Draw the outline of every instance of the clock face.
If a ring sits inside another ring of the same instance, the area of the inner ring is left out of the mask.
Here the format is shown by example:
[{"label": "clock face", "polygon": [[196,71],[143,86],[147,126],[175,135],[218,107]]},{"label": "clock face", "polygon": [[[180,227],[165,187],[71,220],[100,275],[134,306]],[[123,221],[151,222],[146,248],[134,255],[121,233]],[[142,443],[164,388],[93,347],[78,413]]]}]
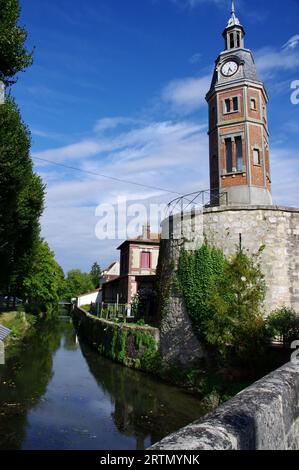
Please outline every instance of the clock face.
[{"label": "clock face", "polygon": [[222,74],[227,77],[233,76],[238,70],[239,66],[238,65],[235,61],[229,61],[224,64],[221,70]]}]

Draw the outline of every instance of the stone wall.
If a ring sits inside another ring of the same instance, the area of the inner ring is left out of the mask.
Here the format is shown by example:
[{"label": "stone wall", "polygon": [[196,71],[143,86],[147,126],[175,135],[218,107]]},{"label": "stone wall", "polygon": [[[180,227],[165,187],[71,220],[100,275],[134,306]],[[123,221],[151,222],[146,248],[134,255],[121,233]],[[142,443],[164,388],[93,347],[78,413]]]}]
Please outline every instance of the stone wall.
[{"label": "stone wall", "polygon": [[126,324],[118,324],[104,319],[98,318],[77,307],[75,307],[72,313],[73,321],[79,336],[88,344],[104,356],[129,367],[146,371],[150,371],[156,358],[159,346],[159,330],[151,327]]},{"label": "stone wall", "polygon": [[299,450],[299,365],[289,363],[243,391],[234,398],[209,415],[162,440],[150,449],[154,451],[161,450]]},{"label": "stone wall", "polygon": [[[161,329],[161,350],[169,352],[164,356],[170,361],[178,361],[183,365],[188,365],[190,360],[202,357],[204,353],[194,334],[188,317],[185,310],[183,299],[170,282],[171,275],[176,270],[180,254],[182,248],[192,251],[200,247],[206,237],[209,243],[222,249],[227,256],[235,253],[241,241],[243,249],[251,253],[255,253],[264,245],[264,250],[261,256],[261,266],[264,273],[267,286],[265,309],[268,313],[277,308],[284,306],[292,307],[299,312],[299,209],[286,208],[274,206],[249,206],[247,207],[216,207],[184,215],[183,221],[180,214],[165,220],[162,224],[162,243],[158,270],[160,274],[163,292],[168,291],[168,304],[159,306]],[[190,347],[186,347],[186,341],[190,342]]]}]

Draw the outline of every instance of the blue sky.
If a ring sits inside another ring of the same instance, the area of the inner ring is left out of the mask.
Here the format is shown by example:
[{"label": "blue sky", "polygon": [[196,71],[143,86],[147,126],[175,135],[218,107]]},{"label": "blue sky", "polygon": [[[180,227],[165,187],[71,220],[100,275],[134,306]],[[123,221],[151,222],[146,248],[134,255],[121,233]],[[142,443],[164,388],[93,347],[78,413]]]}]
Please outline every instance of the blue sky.
[{"label": "blue sky", "polygon": [[[90,171],[184,193],[208,188],[208,161],[207,108],[204,97],[209,87],[215,59],[223,49],[222,32],[230,15],[230,2],[225,0],[86,0],[21,0],[22,10],[21,22],[29,31],[28,46],[36,45],[34,66],[20,77],[13,90],[25,120],[31,128],[33,140],[32,155]],[[246,47],[253,50],[260,75],[265,82],[270,99],[269,110],[273,191],[275,204],[298,206],[299,142],[299,106],[291,104],[291,82],[299,79],[299,0],[277,1],[238,0],[236,4],[237,14],[246,30]],[[65,270],[77,267],[87,270],[95,259],[103,266],[118,257],[117,240],[101,241],[95,237],[96,208],[99,204],[116,202],[119,196],[144,203],[169,201],[174,196],[163,192],[115,182],[36,161],[36,169],[47,185],[46,209],[42,221],[42,232]]]}]

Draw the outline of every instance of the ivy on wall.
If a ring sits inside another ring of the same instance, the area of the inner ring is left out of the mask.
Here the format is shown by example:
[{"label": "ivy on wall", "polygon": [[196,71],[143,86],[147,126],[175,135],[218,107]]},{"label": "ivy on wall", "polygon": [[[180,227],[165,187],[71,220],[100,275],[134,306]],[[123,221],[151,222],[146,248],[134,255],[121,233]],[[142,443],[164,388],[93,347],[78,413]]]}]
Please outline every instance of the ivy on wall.
[{"label": "ivy on wall", "polygon": [[226,258],[221,250],[211,247],[205,242],[196,252],[189,252],[182,250],[179,261],[178,272],[178,280],[181,292],[183,296],[188,314],[192,322],[193,328],[199,339],[204,344],[216,347],[217,351],[226,356],[227,352],[233,350],[236,357],[247,364],[252,363],[253,359],[261,356],[267,337],[263,308],[263,303],[265,298],[266,288],[264,279],[258,259],[262,249],[257,254],[249,256],[242,250],[238,250],[235,255],[230,258]]},{"label": "ivy on wall", "polygon": [[102,319],[97,318],[79,309],[76,309],[73,316],[75,325],[80,335],[93,347],[102,355],[115,361],[133,368],[154,373],[159,370],[161,360],[156,339],[147,328],[138,325],[128,328],[120,324],[113,324]]},{"label": "ivy on wall", "polygon": [[221,250],[211,247],[205,242],[199,249],[194,252],[189,252],[183,249],[180,256],[178,268],[178,277],[179,287],[183,295],[188,313],[191,319],[193,326],[195,332],[200,339],[206,341],[206,336],[205,325],[208,320],[213,314],[213,308],[210,301],[214,283],[223,278],[224,274],[225,258]]}]

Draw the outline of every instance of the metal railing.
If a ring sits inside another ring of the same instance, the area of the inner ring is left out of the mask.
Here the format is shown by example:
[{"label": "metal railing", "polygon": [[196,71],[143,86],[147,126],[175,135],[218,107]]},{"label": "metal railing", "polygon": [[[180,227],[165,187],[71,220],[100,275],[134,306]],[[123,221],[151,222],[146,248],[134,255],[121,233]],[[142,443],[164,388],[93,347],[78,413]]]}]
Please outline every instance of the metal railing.
[{"label": "metal railing", "polygon": [[121,320],[125,321],[135,318],[132,314],[131,305],[129,304],[105,303],[100,304],[96,303],[92,303],[90,307],[90,313],[99,317],[99,318],[103,318],[107,320]]},{"label": "metal railing", "polygon": [[224,193],[219,193],[219,190],[202,190],[196,192],[187,194],[173,200],[168,204],[167,209],[167,215],[171,216],[178,213],[183,213],[189,211],[195,210],[201,207],[204,208],[222,205],[227,205],[227,195]]}]

